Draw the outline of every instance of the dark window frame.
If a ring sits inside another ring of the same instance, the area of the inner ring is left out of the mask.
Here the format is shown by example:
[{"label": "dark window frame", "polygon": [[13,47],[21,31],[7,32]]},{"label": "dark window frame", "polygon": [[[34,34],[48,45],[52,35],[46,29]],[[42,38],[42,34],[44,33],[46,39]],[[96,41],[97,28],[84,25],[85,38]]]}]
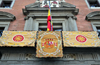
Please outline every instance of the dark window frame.
[{"label": "dark window frame", "polygon": [[[63,27],[62,23],[53,23],[53,31],[63,31]],[[47,23],[39,23],[39,29],[37,30],[42,31],[47,31],[47,27]],[[40,26],[46,26],[45,28],[41,28]],[[59,26],[55,28],[54,26]]]},{"label": "dark window frame", "polygon": [[[100,9],[100,1],[98,0],[85,0],[86,3],[89,9]],[[94,7],[96,6],[90,6],[89,2],[92,2],[95,1],[93,2],[97,1],[99,6],[97,7],[98,6]]]},{"label": "dark window frame", "polygon": [[[13,6],[15,2],[15,0],[1,0],[0,3],[0,8],[4,8],[11,9]],[[4,2],[5,2],[5,3],[4,4]],[[7,2],[8,2],[8,3],[7,4]],[[5,4],[6,4],[6,5],[5,6]]]},{"label": "dark window frame", "polygon": [[0,7],[6,8],[10,8],[12,3],[12,1],[2,1]]},{"label": "dark window frame", "polygon": [[90,7],[100,7],[100,2],[99,4],[98,0],[87,0],[89,4]]},{"label": "dark window frame", "polygon": [[1,37],[3,32],[5,28],[6,27],[0,27],[0,37]]},{"label": "dark window frame", "polygon": [[99,39],[100,37],[100,27],[96,26],[97,31],[98,35]]}]

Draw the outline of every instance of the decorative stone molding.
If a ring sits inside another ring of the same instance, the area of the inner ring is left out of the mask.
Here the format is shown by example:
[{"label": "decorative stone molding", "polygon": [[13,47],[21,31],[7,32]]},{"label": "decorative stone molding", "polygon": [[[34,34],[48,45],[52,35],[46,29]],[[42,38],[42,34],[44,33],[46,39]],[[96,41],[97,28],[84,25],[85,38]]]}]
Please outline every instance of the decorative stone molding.
[{"label": "decorative stone molding", "polygon": [[87,15],[85,19],[88,21],[93,20],[100,20],[100,11],[94,11],[96,12],[92,12]]},{"label": "decorative stone molding", "polygon": [[[73,19],[77,20],[77,16],[76,18],[73,14],[64,14],[60,15],[54,14],[51,16],[54,18],[67,18],[71,17]],[[48,16],[44,14],[45,15],[42,14],[38,15],[30,14],[28,15],[24,18],[26,20],[30,18],[31,17],[35,19],[36,18],[46,18]]]},{"label": "decorative stone molding", "polygon": [[[61,23],[63,27],[63,31],[78,31],[76,23],[76,19],[78,19],[74,16],[78,14],[79,10],[80,9],[75,8],[77,7],[73,5],[68,3],[62,2],[59,3],[60,6],[58,7],[51,7],[51,13],[52,11],[51,15],[53,19],[66,19],[64,21],[60,21],[59,24],[60,22]],[[39,24],[40,22],[35,19],[48,19],[47,18],[48,12],[48,8],[46,7],[40,7],[41,3],[40,2],[36,2],[36,3],[28,5],[25,6],[25,9],[22,9],[24,15],[26,15],[26,17],[24,19],[26,20],[24,30],[33,30],[38,31],[39,29]],[[55,24],[56,23],[58,23],[58,20],[57,22],[55,20]],[[42,22],[43,20],[40,21]],[[73,26],[68,26],[71,25]],[[46,23],[46,20],[45,21]]]},{"label": "decorative stone molding", "polygon": [[79,11],[79,9],[75,9],[72,13],[75,15],[77,15]]},{"label": "decorative stone molding", "polygon": [[72,8],[76,8],[76,6],[65,2],[61,2],[61,7],[65,7]]},{"label": "decorative stone molding", "polygon": [[[61,6],[59,7],[53,7],[52,6],[51,11],[69,11],[73,13],[71,14],[77,15],[79,11],[79,9],[75,8],[77,7],[73,5],[65,2],[61,2]],[[40,2],[35,2],[35,3],[28,5],[25,6],[25,9],[22,9],[24,15],[28,15],[30,12],[35,11],[39,11],[43,12],[44,11],[48,11],[48,8],[42,7],[40,7],[41,2],[40,4]]]},{"label": "decorative stone molding", "polygon": [[32,4],[30,4],[25,6],[25,8],[34,7],[40,7],[40,2],[36,2]]},{"label": "decorative stone molding", "polygon": [[7,12],[0,11],[0,21],[12,21],[16,19],[15,16]]}]

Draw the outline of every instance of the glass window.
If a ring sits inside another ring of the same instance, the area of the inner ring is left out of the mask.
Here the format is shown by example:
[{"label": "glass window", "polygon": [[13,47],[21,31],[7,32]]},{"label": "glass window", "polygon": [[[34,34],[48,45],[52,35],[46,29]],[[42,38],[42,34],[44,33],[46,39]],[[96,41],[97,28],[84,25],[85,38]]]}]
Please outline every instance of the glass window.
[{"label": "glass window", "polygon": [[100,37],[100,27],[96,27],[97,29],[99,39]]},{"label": "glass window", "polygon": [[0,3],[0,8],[12,8],[13,5],[15,0],[1,0]]},{"label": "glass window", "polygon": [[85,0],[87,4],[88,8],[93,9],[100,9],[100,0]]},{"label": "glass window", "polygon": [[98,1],[99,0],[88,0],[88,2],[91,8],[92,7],[100,7],[100,5]]},{"label": "glass window", "polygon": [[1,7],[6,8],[10,8],[12,1],[2,1],[0,8]]},{"label": "glass window", "polygon": [[0,27],[0,38],[2,35],[3,31],[5,27]]},{"label": "glass window", "polygon": [[[53,31],[63,31],[62,24],[63,23],[53,23]],[[47,31],[47,23],[39,23],[39,31]]]}]

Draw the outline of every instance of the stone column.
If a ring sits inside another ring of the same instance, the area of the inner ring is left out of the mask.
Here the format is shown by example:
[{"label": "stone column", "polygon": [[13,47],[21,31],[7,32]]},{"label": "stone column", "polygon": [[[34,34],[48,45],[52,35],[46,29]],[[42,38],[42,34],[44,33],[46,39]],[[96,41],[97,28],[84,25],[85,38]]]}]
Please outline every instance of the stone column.
[{"label": "stone column", "polygon": [[33,18],[31,17],[27,20],[26,20],[24,28],[24,30],[29,30],[30,31],[34,29],[32,29],[33,27],[32,28],[33,22]]},{"label": "stone column", "polygon": [[77,26],[75,19],[74,19],[70,16],[68,19],[68,25],[69,31],[78,31]]}]

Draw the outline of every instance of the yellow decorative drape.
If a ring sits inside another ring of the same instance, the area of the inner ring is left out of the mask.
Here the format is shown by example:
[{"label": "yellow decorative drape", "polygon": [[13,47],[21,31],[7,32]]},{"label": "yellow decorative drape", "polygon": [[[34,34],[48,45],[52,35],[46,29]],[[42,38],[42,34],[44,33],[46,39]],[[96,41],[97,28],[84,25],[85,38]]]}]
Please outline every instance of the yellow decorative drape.
[{"label": "yellow decorative drape", "polygon": [[75,31],[71,32],[73,31],[63,31],[62,34],[63,32],[63,37],[64,47],[100,47],[100,41],[98,37],[97,32],[93,31],[94,32],[87,32]]},{"label": "yellow decorative drape", "polygon": [[0,46],[12,46],[16,47],[17,46],[35,46],[36,34],[37,31],[3,31],[3,33],[0,39]]},{"label": "yellow decorative drape", "polygon": [[57,31],[39,31],[38,36],[37,45],[37,49],[36,54],[37,52],[36,57],[62,57],[63,56],[62,51],[62,43],[61,36],[61,32]]}]

